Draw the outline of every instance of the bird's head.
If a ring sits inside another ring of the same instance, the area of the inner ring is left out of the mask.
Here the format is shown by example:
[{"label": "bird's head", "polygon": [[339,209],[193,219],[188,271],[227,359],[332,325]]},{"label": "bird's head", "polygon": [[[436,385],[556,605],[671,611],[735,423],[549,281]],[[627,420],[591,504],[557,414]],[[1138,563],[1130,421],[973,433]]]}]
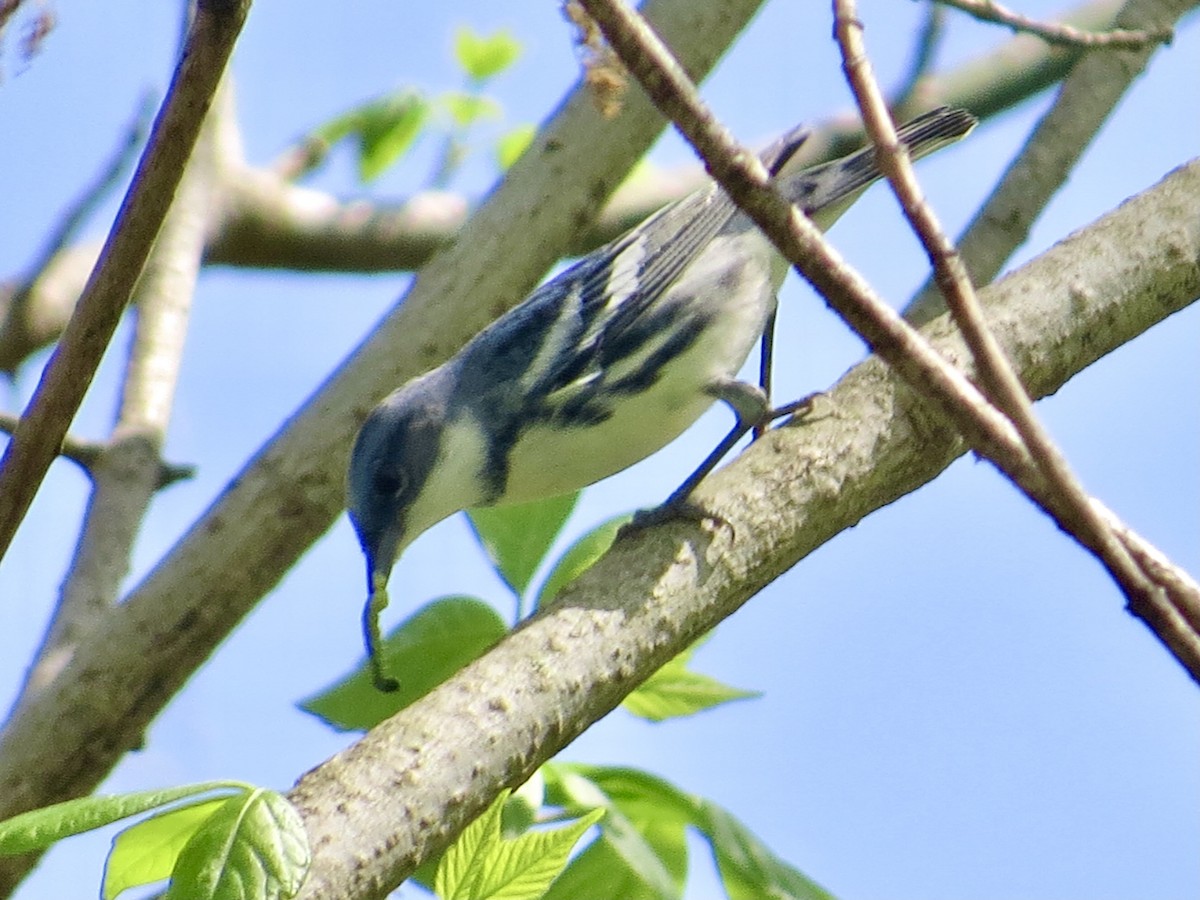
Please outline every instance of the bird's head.
[{"label": "bird's head", "polygon": [[462,470],[474,464],[474,453],[464,451],[464,438],[471,429],[468,421],[455,426],[449,407],[449,378],[442,368],[407,383],[380,403],[365,420],[353,447],[347,481],[347,507],[366,559],[368,588],[373,591],[385,583],[398,556],[409,543],[435,523],[474,502],[473,474]]}]

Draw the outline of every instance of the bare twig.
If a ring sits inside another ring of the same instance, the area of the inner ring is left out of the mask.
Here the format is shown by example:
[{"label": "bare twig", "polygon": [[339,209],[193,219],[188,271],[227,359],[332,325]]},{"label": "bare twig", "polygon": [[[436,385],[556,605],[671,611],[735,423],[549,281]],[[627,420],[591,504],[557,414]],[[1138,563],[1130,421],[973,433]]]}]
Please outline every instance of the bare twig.
[{"label": "bare twig", "polygon": [[877,151],[879,163],[933,264],[937,282],[973,356],[978,379],[990,401],[1010,419],[1046,482],[1046,488],[1053,496],[1054,516],[1060,524],[1096,555],[1129,599],[1131,610],[1149,623],[1156,617],[1151,610],[1165,601],[1161,592],[1100,515],[1063,456],[1037,418],[1029,398],[985,320],[963,263],[923,196],[906,153],[902,151],[881,90],[870,66],[855,0],[834,0],[835,32],[842,54],[844,68]]},{"label": "bare twig", "polygon": [[[1070,530],[1079,515],[1064,506],[1010,421],[987,401],[969,381],[898,317],[838,255],[813,225],[773,191],[757,158],[737,145],[699,99],[689,80],[643,20],[618,0],[581,0],[627,67],[704,158],[711,173],[741,207],[774,240],[781,251],[860,335],[915,388],[939,405],[978,452],[990,459],[1065,529]],[[1156,586],[1132,595],[1144,603],[1136,610],[1193,676],[1200,682],[1200,640]],[[1109,549],[1086,544],[1109,562]],[[1087,531],[1076,535],[1086,542],[1097,538]]]},{"label": "bare twig", "polygon": [[993,0],[933,0],[939,4],[955,8],[979,20],[1004,25],[1016,31],[1032,34],[1052,44],[1090,49],[1098,48],[1139,50],[1149,45],[1170,42],[1174,34],[1170,28],[1132,29],[1116,28],[1104,31],[1088,31],[1063,23],[1037,20],[1010,9]]},{"label": "bare twig", "polygon": [[57,25],[57,16],[54,10],[47,6],[42,6],[27,24],[21,39],[21,47],[23,59],[27,62],[31,61],[41,50],[49,36]]},{"label": "bare twig", "polygon": [[[94,466],[100,457],[105,451],[107,445],[102,442],[81,438],[68,434],[64,438],[61,445],[59,455],[75,463],[90,477]],[[10,435],[14,432],[20,417],[9,413],[0,413],[0,431]]]},{"label": "bare twig", "polygon": [[[1025,241],[1034,221],[1063,184],[1102,125],[1149,60],[1157,45],[1148,43],[1137,50],[1086,54],[1073,66],[1052,106],[1043,116],[1027,142],[957,243],[973,283],[980,286],[994,279],[1014,251]],[[1113,24],[1120,27],[1152,30],[1165,29],[1199,5],[1196,0],[1127,0],[1117,13]],[[931,280],[924,286],[906,309],[906,317],[918,325],[927,322],[945,310],[942,298]]]},{"label": "bare twig", "polygon": [[200,0],[170,90],[99,262],[19,424],[0,461],[0,558],[7,550],[79,406],[131,294],[163,220],[249,6],[249,0]]},{"label": "bare twig", "polygon": [[0,288],[0,372],[12,374],[30,353],[57,338],[75,307],[88,273],[94,268],[97,252],[90,243],[75,243],[83,226],[105,196],[119,183],[144,139],[154,107],[147,96],[138,115],[129,127],[118,148],[97,178],[64,213],[26,273],[6,288]]},{"label": "bare twig", "polygon": [[[94,475],[94,471],[100,459],[109,448],[107,443],[79,437],[67,433],[60,448],[59,456],[76,464],[91,479]],[[158,490],[180,481],[195,477],[196,469],[194,465],[173,463],[161,461],[155,484]],[[0,432],[11,435],[15,429],[19,419],[16,415],[0,412]]]},{"label": "bare twig", "polygon": [[2,36],[4,30],[12,16],[16,13],[24,0],[0,0],[0,36]]}]

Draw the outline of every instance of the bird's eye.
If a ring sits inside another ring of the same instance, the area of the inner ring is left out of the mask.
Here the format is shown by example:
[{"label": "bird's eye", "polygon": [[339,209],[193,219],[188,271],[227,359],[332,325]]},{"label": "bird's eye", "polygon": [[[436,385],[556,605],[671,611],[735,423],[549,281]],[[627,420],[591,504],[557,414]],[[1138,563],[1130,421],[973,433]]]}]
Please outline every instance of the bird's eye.
[{"label": "bird's eye", "polygon": [[376,474],[373,484],[373,488],[377,496],[384,497],[395,497],[404,492],[408,485],[408,475],[399,469],[394,471],[381,471]]}]

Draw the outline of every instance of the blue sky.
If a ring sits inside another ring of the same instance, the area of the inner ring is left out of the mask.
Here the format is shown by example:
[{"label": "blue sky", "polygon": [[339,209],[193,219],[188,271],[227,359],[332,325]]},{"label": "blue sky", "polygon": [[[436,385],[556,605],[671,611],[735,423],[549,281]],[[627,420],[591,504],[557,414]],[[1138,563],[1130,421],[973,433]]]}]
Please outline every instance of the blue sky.
[{"label": "blue sky", "polygon": [[[765,697],[656,727],[617,712],[567,749],[565,759],[639,765],[724,804],[808,875],[844,898],[1185,898],[1200,894],[1200,719],[1195,686],[1133,618],[1103,571],[986,465],[962,459],[933,484],[881,511],[802,562],[735,615],[696,656],[698,668]],[[406,275],[314,276],[210,270],[201,279],[167,457],[200,466],[197,477],[158,496],[135,554],[132,585],[403,292]],[[343,517],[190,682],[105,786],[116,791],[230,776],[282,789],[348,742],[293,706],[359,660],[362,558]],[[577,64],[555,4],[350,4],[331,16],[328,3],[259,1],[253,9],[233,64],[248,158],[265,163],[311,127],[369,96],[406,84],[434,92],[460,87],[449,49],[454,27],[511,28],[526,54],[493,88],[509,123],[542,121],[574,80]],[[164,91],[178,29],[173,4],[58,4],[59,23],[39,58],[22,65],[9,37],[0,96],[0,270],[6,278],[27,266],[62,210],[103,164],[146,90]],[[1188,309],[1081,374],[1038,408],[1090,489],[1191,572],[1200,571],[1199,311]],[[1192,22],[1128,94],[1017,257],[1025,260],[1191,158],[1200,146],[1199,31]],[[826,11],[777,2],[762,14],[705,88],[706,97],[741,138],[758,142],[800,120],[815,120],[848,107]],[[8,702],[44,625],[71,552],[88,485],[70,463],[56,464],[0,573],[0,697]],[[925,184],[943,220],[955,232],[987,193],[1049,100],[1043,96],[982,127],[965,143],[921,165]],[[861,346],[805,287],[791,282],[781,300],[779,399],[826,387],[861,356]],[[395,570],[391,623],[434,595],[471,592],[511,606],[457,517],[414,543]],[[903,303],[922,278],[923,258],[884,190],[876,189],[843,219],[833,238],[885,295]],[[564,541],[615,513],[652,504],[669,493],[728,426],[718,409],[672,447],[582,498]],[[52,852],[18,896],[34,899],[93,889],[108,835],[75,840]],[[868,46],[885,81],[900,76],[921,6],[864,2]],[[121,330],[75,427],[97,439],[109,429],[128,331]],[[953,16],[947,65],[1009,36]],[[420,185],[432,166],[432,143],[371,189],[395,198]],[[339,155],[317,184],[341,193],[357,192],[349,159]],[[37,382],[33,364],[2,395],[1,409],[17,409]],[[483,154],[466,167],[464,190],[482,194],[495,172]],[[663,167],[687,162],[689,151],[669,135],[651,157]],[[688,900],[720,896],[706,865],[699,865]],[[99,235],[116,207],[113,199],[91,227]]]}]

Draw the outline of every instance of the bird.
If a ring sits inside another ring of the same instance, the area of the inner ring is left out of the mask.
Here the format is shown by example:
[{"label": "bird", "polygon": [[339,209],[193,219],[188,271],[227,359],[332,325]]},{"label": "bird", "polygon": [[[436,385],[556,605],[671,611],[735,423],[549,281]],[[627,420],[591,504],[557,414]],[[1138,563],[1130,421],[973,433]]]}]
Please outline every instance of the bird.
[{"label": "bird", "polygon": [[[719,449],[672,496],[665,508],[682,505],[697,482],[744,433],[774,417],[761,388],[738,380],[736,375],[774,317],[777,293],[789,266],[767,238],[716,184],[711,183],[654,213],[626,233],[578,260],[478,333],[446,362],[398,387],[368,414],[353,444],[347,475],[347,510],[365,556],[369,597],[364,613],[364,634],[377,688],[393,691],[398,685],[383,672],[377,617],[387,602],[386,586],[396,559],[417,536],[454,512],[480,507],[522,503],[573,492],[629,467],[673,441],[719,399],[733,408],[738,423]],[[800,168],[794,156],[810,132],[797,126],[768,147],[760,156],[780,193],[825,230],[881,175],[871,145],[822,165]],[[900,140],[915,159],[965,137],[977,120],[963,109],[943,107],[921,115],[898,130]]]}]

